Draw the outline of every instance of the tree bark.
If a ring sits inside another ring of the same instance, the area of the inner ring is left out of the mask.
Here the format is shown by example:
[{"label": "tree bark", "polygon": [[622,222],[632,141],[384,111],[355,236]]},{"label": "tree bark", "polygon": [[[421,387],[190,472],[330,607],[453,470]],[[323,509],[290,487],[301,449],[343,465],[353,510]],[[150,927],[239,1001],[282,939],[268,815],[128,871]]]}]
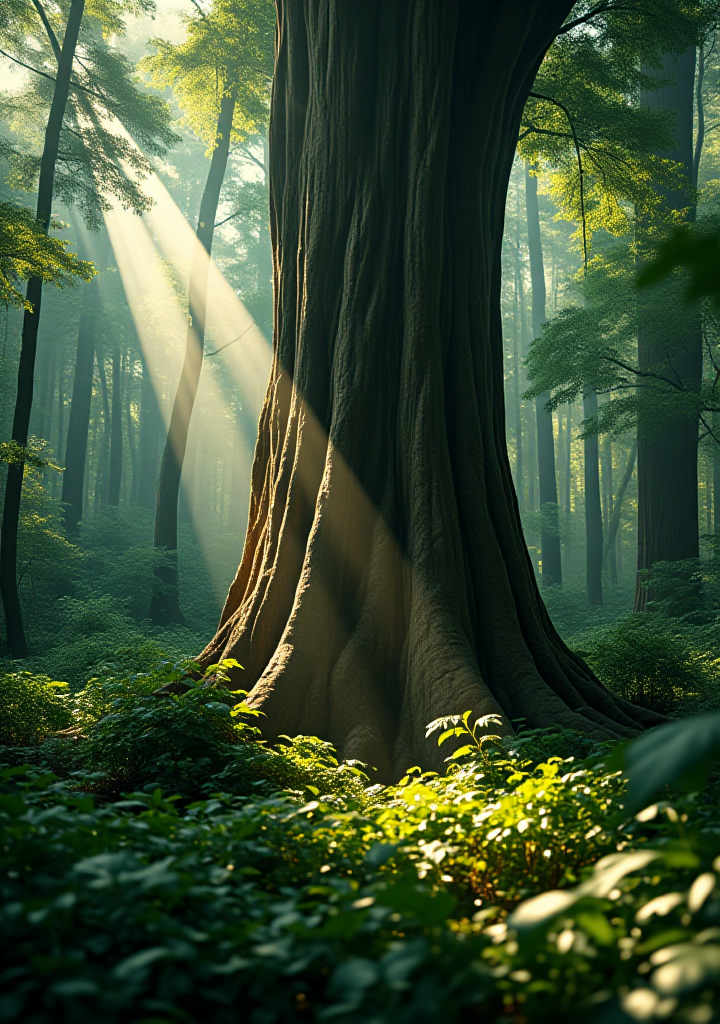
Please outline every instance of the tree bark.
[{"label": "tree bark", "polygon": [[[641,373],[667,376],[678,385],[659,396],[657,389],[640,389],[638,415],[638,569],[635,610],[643,610],[651,598],[646,577],[654,563],[698,558],[699,552],[698,507],[698,396],[702,372],[702,338],[699,312],[683,305],[672,285],[639,297],[638,363]],[[693,103],[695,48],[679,55],[667,53],[660,69],[646,69],[664,82],[659,89],[643,90],[641,101],[648,108],[666,112],[674,128],[674,145],[660,156],[678,163],[685,177],[685,187],[661,192],[662,214],[670,219],[684,210],[685,220],[695,220],[693,137]],[[646,220],[642,227],[644,247],[649,247],[652,226]]]},{"label": "tree bark", "polygon": [[[535,401],[538,465],[540,522],[541,526],[541,571],[543,582],[552,585],[560,585],[562,581],[561,553],[555,465],[555,450],[552,413],[548,407],[550,396],[547,392],[538,396]],[[533,339],[540,336],[546,317],[546,289],[537,192],[537,178],[526,165],[525,175],[528,239],[532,292],[532,329]]]},{"label": "tree bark", "polygon": [[90,417],[96,322],[96,288],[87,284],[79,326],[74,378],[67,437],[62,493],[66,529],[72,531],[77,527],[82,517],[84,485]]},{"label": "tree bark", "polygon": [[185,355],[162,458],[157,492],[154,545],[168,554],[158,565],[149,614],[156,623],[182,621],[179,599],[177,564],[178,497],[191,415],[197,392],[202,364],[207,306],[208,260],[211,251],[220,193],[226,171],[236,99],[235,91],[224,92],[221,99],[211,164],[201,200],[196,235],[199,246],[193,257],[189,288],[190,322],[188,328]]},{"label": "tree bark", "polygon": [[[71,0],[45,135],[40,167],[36,216],[41,229],[48,234],[51,218],[55,173],[61,132],[68,97],[73,62],[86,0]],[[8,465],[0,541],[0,588],[5,614],[8,646],[13,656],[22,657],[28,653],[17,582],[17,546],[24,463]],[[28,280],[26,296],[29,307],[24,314],[12,439],[24,448],[27,444],[29,423],[32,405],[38,330],[41,310],[42,278],[33,277]]]},{"label": "tree bark", "polygon": [[275,283],[274,361],[256,445],[249,522],[243,556],[215,636],[199,657],[201,667],[234,656],[246,668],[232,671],[232,683],[250,689],[249,704],[263,710],[266,733],[313,733],[334,741],[342,755],[374,763],[388,779],[411,764],[442,765],[442,756],[424,725],[438,716],[469,709],[476,715],[499,714],[506,732],[522,717],[530,725],[566,725],[610,735],[631,731],[649,716],[612,696],[562,643],[548,619],[525,546],[506,448],[500,303],[501,247],[505,199],[522,109],[545,49],[571,5],[567,2],[508,2],[490,7],[465,0],[366,0],[361,4],[278,0],[278,44],[270,134],[271,214]]}]

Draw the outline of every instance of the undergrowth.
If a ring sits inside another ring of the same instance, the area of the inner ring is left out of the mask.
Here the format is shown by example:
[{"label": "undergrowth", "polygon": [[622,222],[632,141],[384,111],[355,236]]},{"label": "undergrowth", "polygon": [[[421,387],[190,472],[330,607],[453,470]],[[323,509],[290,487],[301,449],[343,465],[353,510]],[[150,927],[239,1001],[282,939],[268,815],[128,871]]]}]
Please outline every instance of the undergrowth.
[{"label": "undergrowth", "polygon": [[[160,700],[151,690],[185,672],[187,664],[165,664],[142,674],[99,676],[74,693],[26,673],[3,678],[2,693],[15,693],[15,712],[3,724],[0,777],[0,932],[4,949],[0,969],[0,1019],[10,1021],[222,1022],[335,1021],[365,1024],[479,1020],[512,1023],[582,1019],[596,1023],[662,1020],[711,1024],[720,993],[720,841],[717,783],[697,776],[697,749],[711,752],[719,737],[716,716],[705,715],[691,734],[683,721],[625,758],[631,770],[631,791],[608,748],[593,748],[576,733],[537,731],[504,741],[492,738],[493,722],[460,715],[430,725],[444,745],[455,744],[445,775],[411,770],[395,786],[374,785],[370,768],[339,762],[331,745],[307,736],[263,742],[256,712],[222,686],[223,666],[184,694]],[[667,764],[682,762],[687,793],[643,790],[655,802],[634,807],[632,764],[646,781],[659,743]]]}]

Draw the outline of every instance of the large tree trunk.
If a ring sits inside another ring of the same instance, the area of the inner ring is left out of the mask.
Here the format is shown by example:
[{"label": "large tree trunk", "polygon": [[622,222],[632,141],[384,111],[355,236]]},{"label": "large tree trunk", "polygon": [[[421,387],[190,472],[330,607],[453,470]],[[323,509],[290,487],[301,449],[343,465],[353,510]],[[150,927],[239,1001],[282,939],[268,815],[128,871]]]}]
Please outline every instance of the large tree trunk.
[{"label": "large tree trunk", "polygon": [[545,49],[571,4],[555,0],[483,6],[466,0],[366,0],[361,4],[338,4],[325,0],[279,0],[279,35],[270,134],[271,212],[275,281],[274,363],[259,428],[245,549],[214,638],[199,657],[202,666],[235,656],[246,669],[232,671],[234,684],[250,688],[249,702],[264,711],[267,733],[316,733],[335,742],[343,755],[375,763],[385,778],[413,763],[436,766],[442,762],[433,739],[424,740],[426,722],[463,709],[501,715],[504,730],[523,717],[529,725],[565,724],[607,735],[631,731],[642,714],[609,694],[554,633],[539,594],[523,538],[505,441],[500,293],[501,245],[506,192],[522,107]]},{"label": "large tree trunk", "polygon": [[191,416],[198,388],[203,356],[207,303],[208,257],[211,251],[219,198],[227,166],[236,95],[233,91],[223,93],[219,110],[214,147],[207,179],[201,200],[196,235],[199,245],[193,256],[189,287],[190,321],[188,327],[185,355],[162,458],[157,493],[154,544],[168,555],[158,564],[149,615],[156,623],[182,621],[179,599],[177,563],[178,498]]},{"label": "large tree trunk", "polygon": [[[666,286],[641,297],[638,336],[638,369],[650,379],[654,373],[675,382],[676,389],[640,389],[638,423],[638,580],[635,609],[644,610],[651,595],[648,590],[647,574],[655,562],[697,558],[699,553],[697,457],[698,453],[698,394],[702,372],[702,338],[699,312],[684,306],[674,286]],[[679,55],[667,54],[660,69],[646,69],[664,82],[659,89],[644,90],[640,101],[651,109],[665,112],[674,130],[674,146],[660,155],[677,163],[684,173],[685,187],[663,193],[661,215],[669,219],[683,211],[687,220],[694,220],[693,103],[695,48]],[[651,228],[646,221],[644,228],[646,246],[652,243]]]},{"label": "large tree trunk", "polygon": [[97,296],[95,286],[86,286],[80,321],[67,438],[62,490],[66,528],[73,531],[82,517],[84,486],[90,416],[96,322],[96,304]]},{"label": "large tree trunk", "polygon": [[[84,9],[84,0],[72,0],[59,59],[41,159],[36,214],[39,225],[46,234],[50,230],[55,171],[75,52]],[[13,656],[20,657],[28,654],[17,583],[17,546],[24,463],[15,463],[8,466],[0,541],[0,588],[5,614],[8,645]],[[12,439],[24,448],[27,444],[29,424],[32,406],[36,354],[42,292],[42,278],[32,277],[28,282],[26,295],[28,306],[24,314]]]},{"label": "large tree trunk", "polygon": [[[555,452],[552,413],[548,406],[549,392],[536,397],[535,404],[536,418],[541,539],[542,579],[546,584],[559,585],[562,581],[561,555],[555,460]],[[530,263],[532,291],[532,329],[533,339],[540,336],[546,317],[546,285],[540,227],[537,188],[537,177],[526,168],[525,177],[528,232],[528,247]]]}]

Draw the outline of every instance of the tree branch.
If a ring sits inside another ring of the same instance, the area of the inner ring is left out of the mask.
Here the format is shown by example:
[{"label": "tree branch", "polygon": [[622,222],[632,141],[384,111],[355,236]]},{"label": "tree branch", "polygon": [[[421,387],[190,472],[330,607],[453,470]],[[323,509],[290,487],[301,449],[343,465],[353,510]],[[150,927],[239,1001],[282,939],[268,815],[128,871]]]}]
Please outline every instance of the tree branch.
[{"label": "tree branch", "polygon": [[239,148],[242,152],[245,157],[256,164],[266,175],[267,173],[267,169],[264,163],[255,156],[248,148],[240,144]]},{"label": "tree branch", "polygon": [[584,194],[584,173],[580,145],[574,122],[567,107],[563,103],[552,97],[532,91],[529,96],[555,105],[564,113],[571,131],[577,159],[579,174],[579,185],[583,242],[584,268],[587,273],[588,260],[587,233]]},{"label": "tree branch", "polygon": [[198,0],[189,0],[197,10],[203,20],[207,21],[208,19],[207,14],[204,12],[199,3]]},{"label": "tree branch", "polygon": [[240,215],[243,211],[238,209],[235,212],[221,220],[214,223],[214,228],[217,228],[221,226]]},{"label": "tree branch", "polygon": [[[17,57],[0,48],[0,55],[29,71],[54,83],[57,81],[54,76],[23,61]],[[70,88],[75,90],[79,90],[105,102],[105,97],[100,93],[95,90],[75,81],[71,81]]]},{"label": "tree branch", "polygon": [[573,29],[589,22],[594,18],[603,13],[622,12],[628,13],[635,9],[631,7],[624,7],[619,4],[608,3],[599,4],[590,10],[584,15],[578,17],[569,22],[563,24],[557,33],[558,36],[572,31]]},{"label": "tree branch", "polygon": [[684,391],[686,390],[682,383],[664,375],[649,371],[643,371],[638,368],[631,365],[618,358],[603,354],[601,358],[613,364],[638,377],[661,381],[676,390]]},{"label": "tree branch", "polygon": [[54,83],[56,81],[54,77],[48,73],[28,64],[4,50],[0,48],[0,54],[9,60],[26,69]]},{"label": "tree branch", "polygon": [[256,324],[252,323],[237,336],[218,348],[210,352],[206,352],[204,356],[205,359],[215,356],[223,351],[243,338]]},{"label": "tree branch", "polygon": [[40,0],[31,0],[42,22],[54,53],[57,62],[59,62],[61,54],[61,47]]}]

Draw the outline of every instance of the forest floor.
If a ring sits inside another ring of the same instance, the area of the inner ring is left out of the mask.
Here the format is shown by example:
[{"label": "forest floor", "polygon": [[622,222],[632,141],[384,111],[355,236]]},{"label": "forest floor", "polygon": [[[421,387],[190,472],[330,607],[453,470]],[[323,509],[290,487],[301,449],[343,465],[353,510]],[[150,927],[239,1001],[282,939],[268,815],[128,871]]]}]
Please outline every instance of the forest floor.
[{"label": "forest floor", "polygon": [[[720,749],[720,624],[708,610],[682,614],[660,603],[650,615],[617,615],[628,594],[619,594],[587,630],[588,610],[572,591],[547,595],[552,615],[609,687],[671,716],[672,722],[628,745],[597,745],[581,734],[553,730],[522,732],[511,740],[486,741],[464,711],[433,726],[440,743],[464,748],[441,775],[411,769],[395,786],[374,785],[371,767],[338,762],[330,745],[310,736],[263,743],[256,715],[220,685],[195,686],[186,694],[159,701],[151,691],[179,676],[214,626],[209,575],[184,597],[195,629],[152,630],[134,602],[147,590],[147,554],[109,521],[99,525],[71,587],[46,599],[56,575],[34,583],[46,595],[31,626],[38,652],[25,662],[0,663],[3,719],[0,725],[0,1020],[16,1022],[222,1022],[333,1021],[369,1024],[480,1020],[513,1023],[583,1019],[598,1023],[661,1020],[705,1024],[720,1020],[720,781],[712,760]],[[705,608],[716,607],[712,580],[707,579]]]}]

